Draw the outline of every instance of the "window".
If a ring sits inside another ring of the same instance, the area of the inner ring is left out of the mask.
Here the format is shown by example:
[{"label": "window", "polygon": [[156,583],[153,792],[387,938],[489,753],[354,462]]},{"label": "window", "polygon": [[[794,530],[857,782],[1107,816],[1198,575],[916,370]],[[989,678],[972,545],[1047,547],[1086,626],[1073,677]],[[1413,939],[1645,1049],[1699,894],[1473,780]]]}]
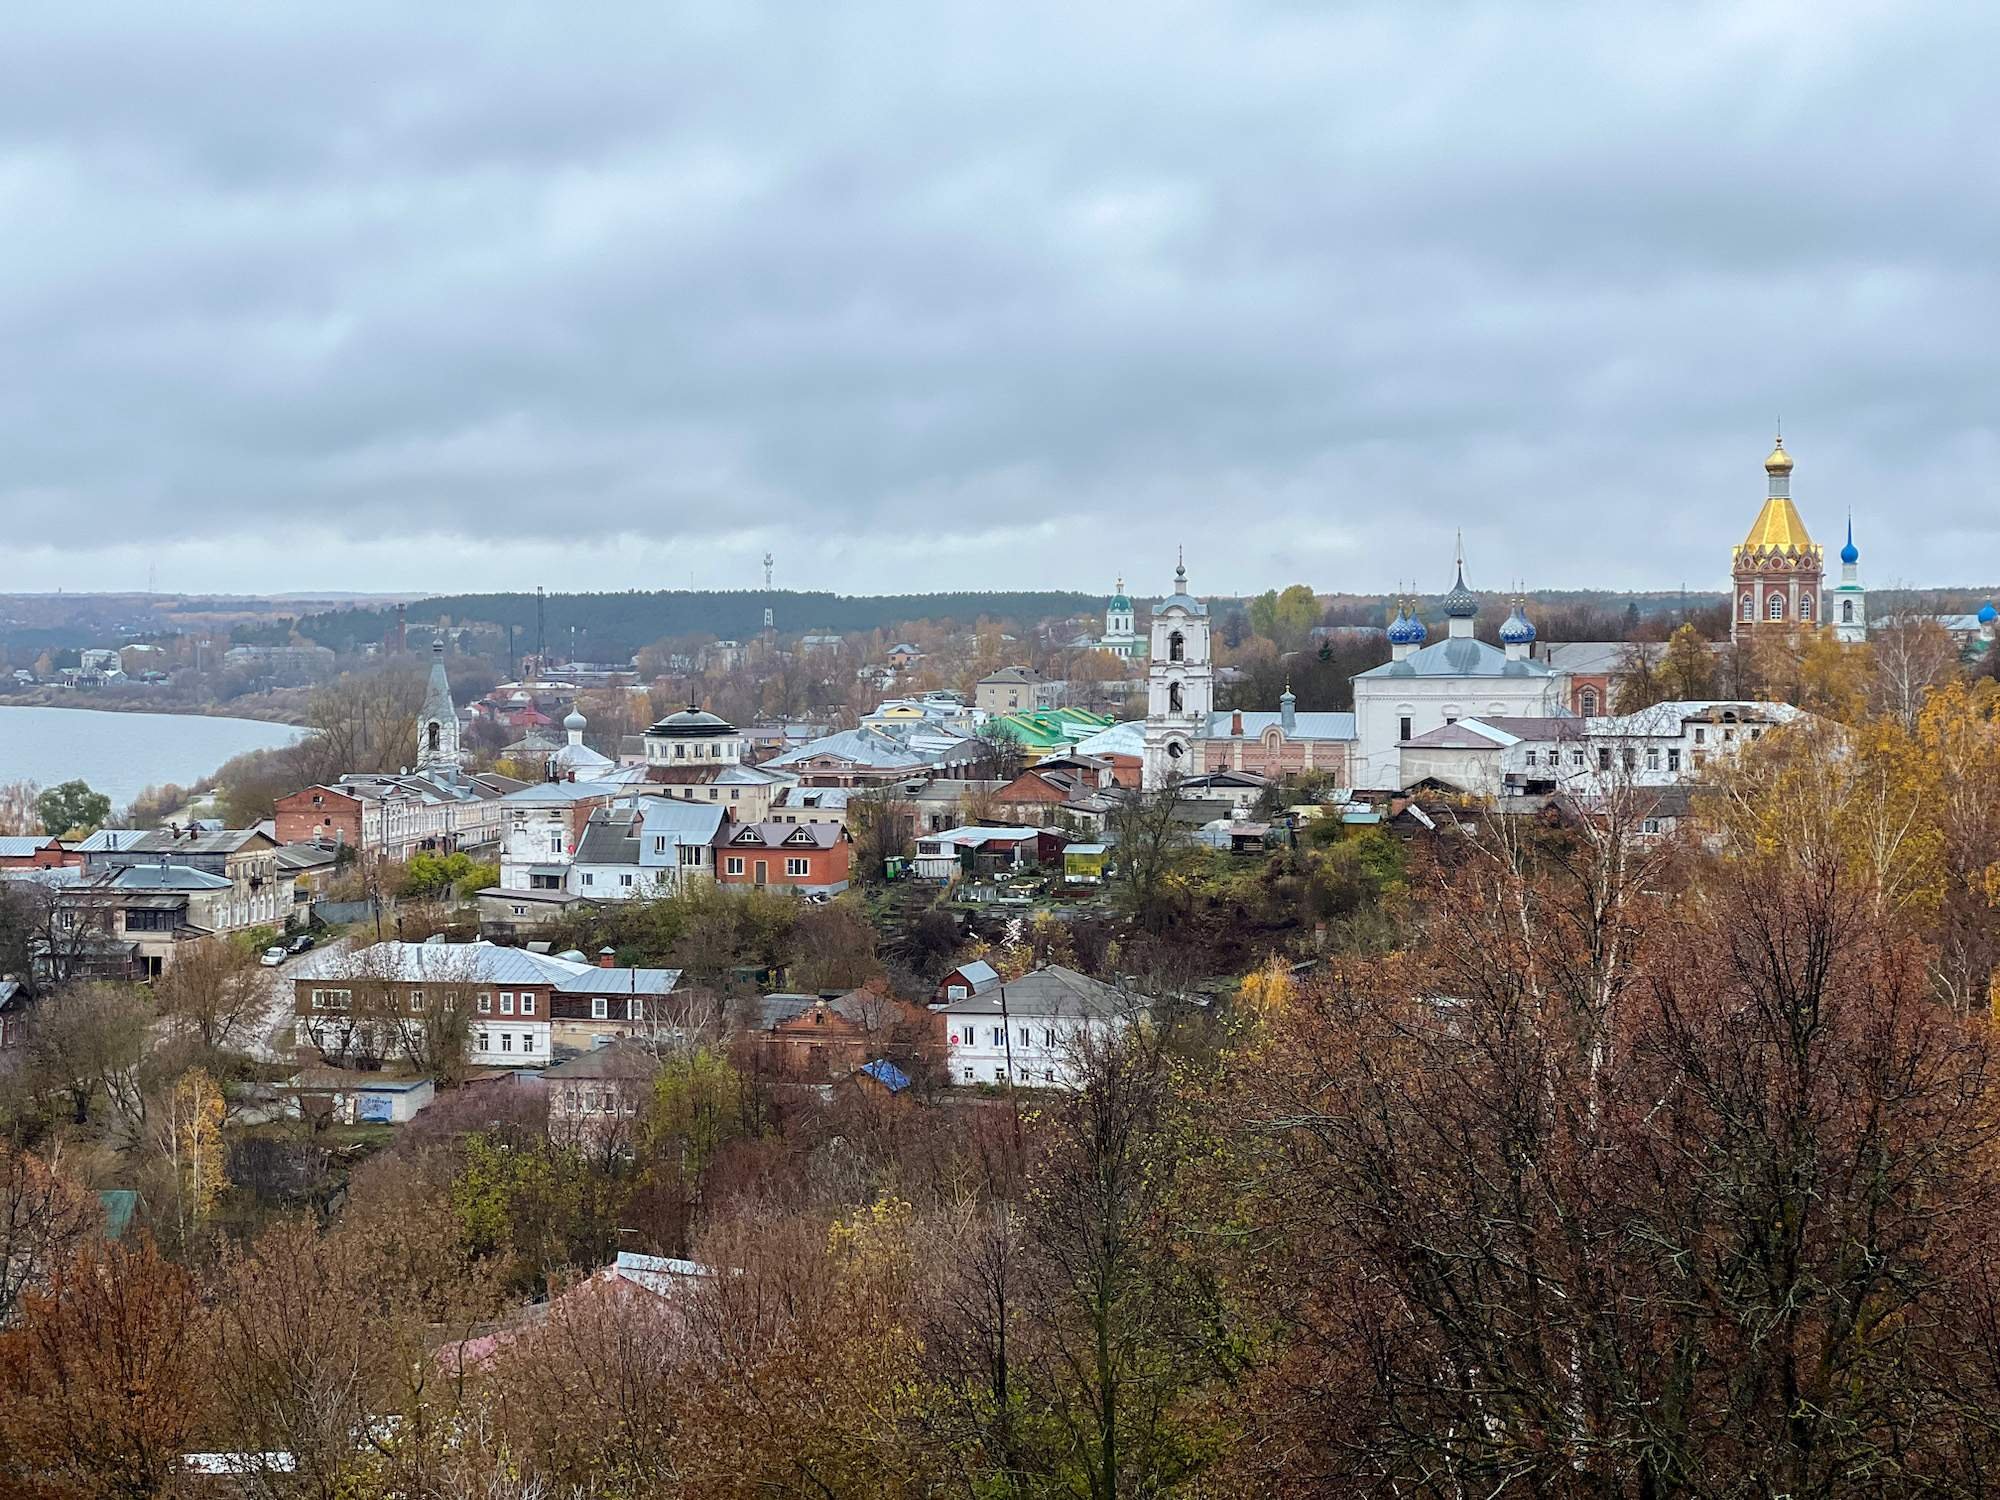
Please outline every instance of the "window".
[{"label": "window", "polygon": [[788,857],[786,861],[786,876],[791,877],[804,877],[810,873],[810,859],[802,857]]},{"label": "window", "polygon": [[1183,711],[1183,695],[1181,683],[1177,681],[1170,683],[1168,689],[1168,708],[1170,713],[1179,713]]},{"label": "window", "polygon": [[1527,767],[1532,768],[1536,767],[1538,763],[1537,756],[1537,752],[1531,749],[1525,752],[1525,763]]},{"label": "window", "polygon": [[628,997],[626,1019],[635,1021],[643,1019],[643,1008],[642,1001],[636,997]]},{"label": "window", "polygon": [[1019,1044],[1024,1048],[1031,1046],[1031,1035],[1030,1028],[1024,1026],[1019,1029]]},{"label": "window", "polygon": [[1658,834],[1661,830],[1660,820],[1656,818],[1647,818],[1642,821],[1642,832],[1646,834]]},{"label": "window", "polygon": [[1004,1028],[995,1025],[991,1030],[991,1044],[996,1047],[1002,1047],[1005,1043]]},{"label": "window", "polygon": [[1746,621],[1752,621],[1755,617],[1754,596],[1747,592],[1741,597],[1741,618]]},{"label": "window", "polygon": [[1637,753],[1635,749],[1629,747],[1622,750],[1621,757],[1622,769],[1629,774],[1637,769]]},{"label": "window", "polygon": [[1750,737],[1754,740],[1761,737],[1761,727],[1752,727],[1750,731]]},{"label": "window", "polygon": [[531,1053],[536,1050],[535,1045],[535,1039],[533,1033],[523,1033],[521,1039],[523,1052]]},{"label": "window", "polygon": [[1801,621],[1810,621],[1814,616],[1814,602],[1813,595],[1809,592],[1801,594],[1799,609],[1799,617]]},{"label": "window", "polygon": [[658,854],[664,854],[666,850],[668,841],[665,835],[656,835],[653,839],[653,853]]},{"label": "window", "polygon": [[947,999],[959,999],[968,998],[970,992],[965,985],[951,985],[947,987]]},{"label": "window", "polygon": [[740,856],[727,856],[725,862],[725,873],[729,875],[742,875],[744,871],[744,858]]},{"label": "window", "polygon": [[477,996],[477,1011],[481,1014],[488,1014],[491,1010],[491,998],[490,993],[482,992]]},{"label": "window", "polygon": [[1701,745],[1705,743],[1705,727],[1701,726],[1694,727],[1693,737],[1695,745]]},{"label": "window", "polygon": [[1399,719],[1399,740],[1407,740],[1413,738],[1413,721],[1411,715],[1401,715]]},{"label": "window", "polygon": [[1586,687],[1578,694],[1578,703],[1579,713],[1584,716],[1593,716],[1597,713],[1598,705],[1598,696],[1595,689]]},{"label": "window", "polygon": [[1656,771],[1660,769],[1660,750],[1656,747],[1648,747],[1645,752],[1646,758],[1646,768],[1650,771]]},{"label": "window", "polygon": [[561,832],[550,832],[549,837],[549,853],[560,856],[564,851],[564,838]]},{"label": "window", "polygon": [[994,1082],[999,1083],[1006,1081],[1007,1076],[1005,1067],[996,1065],[993,1071]]},{"label": "window", "polygon": [[583,872],[580,877],[580,884],[584,886],[590,886],[594,885],[594,874],[590,872]]},{"label": "window", "polygon": [[1185,661],[1185,639],[1181,631],[1176,630],[1171,633],[1169,639],[1169,660],[1176,662]]},{"label": "window", "polygon": [[606,998],[599,997],[591,999],[591,1019],[608,1019],[608,1002]]},{"label": "window", "polygon": [[515,1009],[513,993],[503,991],[500,995],[500,1015],[513,1015]]},{"label": "window", "polygon": [[969,1082],[974,1080],[975,1075],[974,1068],[967,1066],[963,1068],[963,1074],[964,1080]]},{"label": "window", "polygon": [[489,1033],[483,1031],[478,1034],[478,1048],[482,1051],[490,1051],[491,1046]]},{"label": "window", "polygon": [[1854,620],[1854,605],[1852,600],[1842,600],[1842,623],[1851,624]]},{"label": "window", "polygon": [[1572,768],[1581,770],[1585,764],[1585,751],[1580,748],[1573,748],[1570,753]]},{"label": "window", "polygon": [[421,1012],[427,1009],[428,1002],[423,991],[419,990],[412,990],[409,995],[409,1009],[413,1012]]},{"label": "window", "polygon": [[1679,772],[1681,768],[1681,750],[1677,747],[1670,747],[1667,751],[1667,769],[1671,772]]},{"label": "window", "polygon": [[518,904],[512,904],[511,909],[511,914],[518,917],[526,915],[526,906]]},{"label": "window", "polygon": [[520,1013],[524,1016],[535,1014],[536,1000],[532,994],[524,993],[520,997]]},{"label": "window", "polygon": [[1783,595],[1774,593],[1770,597],[1768,603],[1768,618],[1773,621],[1783,620],[1785,616],[1785,600]]},{"label": "window", "polygon": [[1612,753],[1609,747],[1599,747],[1597,754],[1597,767],[1600,772],[1609,772],[1612,767]]},{"label": "window", "polygon": [[344,989],[336,990],[315,990],[311,992],[312,1009],[319,1010],[343,1011],[348,1009],[351,997],[351,991]]},{"label": "window", "polygon": [[621,888],[630,888],[634,883],[634,876],[629,873],[621,873],[620,878],[620,884]]},{"label": "window", "polygon": [[1052,1049],[1056,1044],[1056,1032],[1054,1027],[1044,1027],[1044,1045]]},{"label": "window", "polygon": [[510,1053],[513,1049],[513,1033],[501,1033],[501,1051]]}]

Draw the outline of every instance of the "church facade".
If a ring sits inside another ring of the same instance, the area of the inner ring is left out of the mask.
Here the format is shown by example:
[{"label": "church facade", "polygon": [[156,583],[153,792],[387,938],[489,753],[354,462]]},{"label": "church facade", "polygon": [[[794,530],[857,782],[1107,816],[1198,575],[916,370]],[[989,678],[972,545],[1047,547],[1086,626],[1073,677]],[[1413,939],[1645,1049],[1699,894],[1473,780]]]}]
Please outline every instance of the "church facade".
[{"label": "church facade", "polygon": [[1501,630],[1499,648],[1474,637],[1479,600],[1465,585],[1462,548],[1453,587],[1441,600],[1447,623],[1445,638],[1432,643],[1412,601],[1402,602],[1388,632],[1392,660],[1353,678],[1355,733],[1351,785],[1362,790],[1393,791],[1403,787],[1402,748],[1407,742],[1467,718],[1511,717],[1540,718],[1567,713],[1569,677],[1530,654],[1536,634],[1519,599]]}]

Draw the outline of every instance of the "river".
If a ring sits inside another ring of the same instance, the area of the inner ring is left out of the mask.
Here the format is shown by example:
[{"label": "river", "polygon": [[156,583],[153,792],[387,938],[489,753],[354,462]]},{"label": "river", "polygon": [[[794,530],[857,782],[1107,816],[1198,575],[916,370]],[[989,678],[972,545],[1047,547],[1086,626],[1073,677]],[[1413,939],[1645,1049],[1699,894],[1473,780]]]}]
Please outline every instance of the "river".
[{"label": "river", "polygon": [[211,773],[231,757],[250,750],[279,747],[294,742],[304,732],[295,726],[234,718],[0,705],[0,784],[29,780],[44,788],[79,777],[110,798],[115,810],[124,807],[145,787],[172,782],[185,786]]}]

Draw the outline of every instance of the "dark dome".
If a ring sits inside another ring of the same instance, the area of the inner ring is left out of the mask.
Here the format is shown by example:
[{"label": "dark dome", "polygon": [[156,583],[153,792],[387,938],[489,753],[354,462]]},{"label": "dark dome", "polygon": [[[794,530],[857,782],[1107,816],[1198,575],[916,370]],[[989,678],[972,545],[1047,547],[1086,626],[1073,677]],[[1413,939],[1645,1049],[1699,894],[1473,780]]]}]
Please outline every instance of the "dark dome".
[{"label": "dark dome", "polygon": [[647,733],[652,735],[674,737],[712,737],[736,733],[735,727],[722,718],[706,711],[691,707],[667,716],[651,726]]}]

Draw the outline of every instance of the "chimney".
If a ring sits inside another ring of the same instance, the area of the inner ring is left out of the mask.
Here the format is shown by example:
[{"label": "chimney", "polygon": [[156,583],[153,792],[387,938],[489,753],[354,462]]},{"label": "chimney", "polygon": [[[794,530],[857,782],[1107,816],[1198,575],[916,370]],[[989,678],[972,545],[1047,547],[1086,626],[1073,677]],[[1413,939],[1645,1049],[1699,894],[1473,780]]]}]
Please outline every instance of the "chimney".
[{"label": "chimney", "polygon": [[614,967],[615,961],[615,950],[608,945],[600,949],[598,956],[598,967],[608,969]]},{"label": "chimney", "polygon": [[1239,709],[1232,712],[1231,729],[1232,737],[1241,738],[1244,730],[1242,713]]}]

